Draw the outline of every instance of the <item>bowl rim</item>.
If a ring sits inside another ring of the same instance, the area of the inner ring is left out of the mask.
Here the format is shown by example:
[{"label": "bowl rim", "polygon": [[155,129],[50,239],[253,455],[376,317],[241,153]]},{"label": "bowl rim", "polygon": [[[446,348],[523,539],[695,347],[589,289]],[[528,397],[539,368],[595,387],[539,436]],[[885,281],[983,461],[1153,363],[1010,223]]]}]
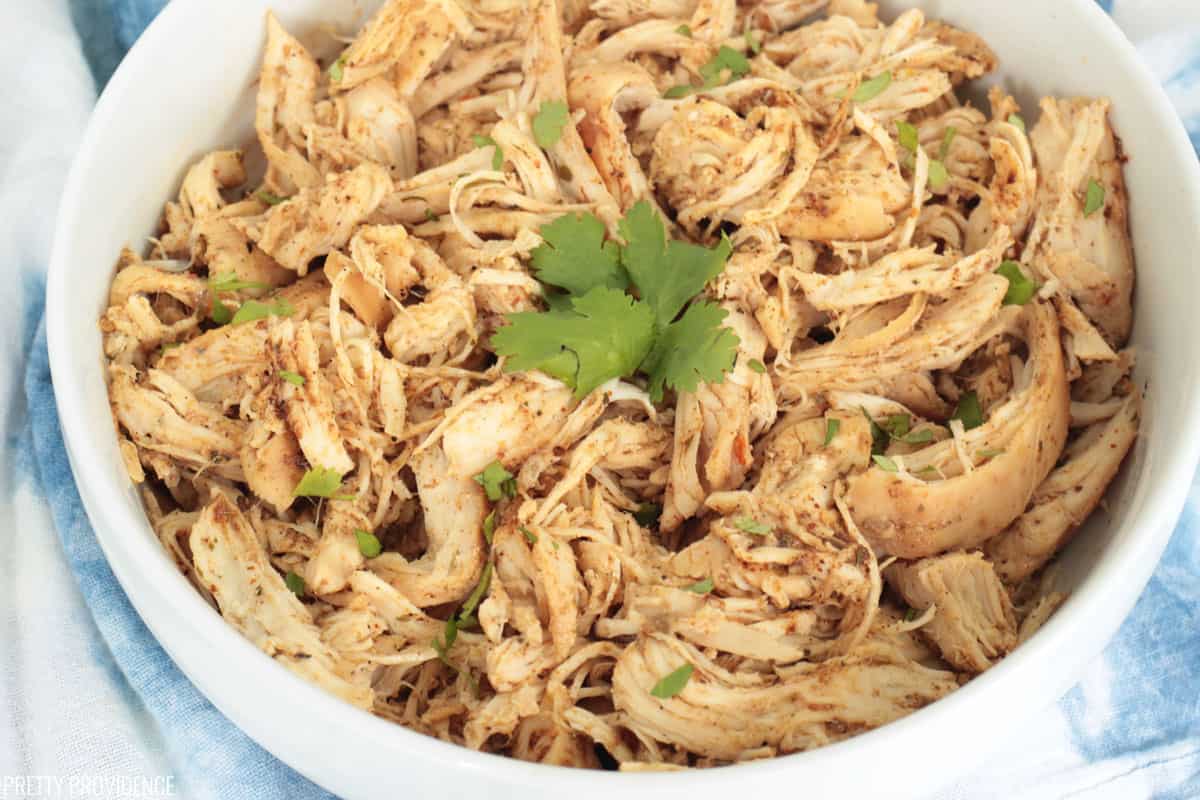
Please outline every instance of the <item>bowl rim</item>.
[{"label": "bowl rim", "polygon": [[[475,751],[428,736],[360,710],[288,671],[245,639],[201,598],[154,540],[116,533],[144,523],[105,499],[105,492],[120,490],[126,476],[115,476],[84,446],[92,436],[83,410],[90,400],[78,365],[103,355],[74,349],[68,332],[71,313],[68,254],[76,219],[88,210],[84,182],[89,164],[98,157],[98,133],[118,119],[122,102],[151,62],[152,42],[171,36],[188,10],[205,0],[176,0],[165,7],[133,45],[103,91],[89,119],[61,197],[46,285],[46,328],[55,399],[73,475],[89,519],[106,558],[125,593],[158,642],[205,697],[249,736],[301,774],[327,786],[328,771],[301,760],[297,752],[270,734],[265,720],[251,718],[232,702],[217,679],[180,655],[179,628],[216,652],[224,652],[257,689],[305,708],[310,717],[328,721],[327,732],[373,741],[399,758],[420,759],[436,766],[474,771],[511,785],[543,785],[589,792],[621,787],[674,792],[735,788],[750,779],[781,776],[814,766],[866,764],[863,758],[886,739],[917,765],[944,759],[944,754],[923,754],[922,730],[945,729],[981,710],[1003,717],[990,727],[1008,730],[1064,693],[1110,640],[1143,591],[1176,525],[1200,458],[1200,378],[1189,364],[1188,428],[1177,432],[1177,448],[1161,456],[1163,481],[1147,490],[1154,496],[1142,518],[1130,524],[1137,534],[1114,543],[1044,627],[999,663],[949,695],[897,721],[819,749],[736,765],[735,769],[636,774],[555,767]],[[1186,133],[1165,92],[1113,21],[1091,0],[1065,0],[1070,12],[1080,14],[1146,90],[1155,115],[1165,122],[1162,144],[1188,173],[1180,182],[1195,219],[1200,220],[1200,169]],[[1019,713],[988,702],[1006,691],[1037,695],[1037,703],[1020,703]],[[1056,683],[1045,683],[1039,667],[1049,657],[1068,663]],[[1063,652],[1055,648],[1067,632],[1089,631],[1084,645]],[[1095,614],[1098,592],[1114,586],[1138,587],[1117,597],[1105,592],[1104,615]],[[171,630],[149,611],[156,607],[172,608],[179,627]]]}]

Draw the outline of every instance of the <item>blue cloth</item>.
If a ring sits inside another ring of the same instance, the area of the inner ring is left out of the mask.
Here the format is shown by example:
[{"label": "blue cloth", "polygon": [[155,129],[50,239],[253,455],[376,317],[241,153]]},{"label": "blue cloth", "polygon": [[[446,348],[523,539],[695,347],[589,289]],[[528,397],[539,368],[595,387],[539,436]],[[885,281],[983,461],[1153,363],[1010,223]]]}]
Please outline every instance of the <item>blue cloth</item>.
[{"label": "blue cloth", "polygon": [[[1081,683],[993,763],[949,788],[945,797],[1055,796],[1188,798],[1200,796],[1200,563],[1200,491],[1195,491],[1161,565],[1133,612],[1103,656]],[[35,276],[24,283],[24,351],[29,354],[24,383],[24,423],[11,433],[8,448],[24,477],[46,501],[68,563],[99,634],[84,632],[91,658],[105,668],[123,703],[150,717],[143,747],[156,750],[178,781],[177,795],[189,797],[320,798],[329,796],[262,750],[225,718],[186,679],[152,637],[113,578],[84,512],[68,465],[54,404],[41,311],[42,284]],[[1190,7],[1173,0],[1100,2],[1133,36],[1175,100],[1198,147],[1200,143],[1200,21],[1194,13],[1182,22],[1197,22],[1193,30],[1166,17],[1153,26],[1145,24],[1147,12],[1184,13]],[[163,5],[164,0],[70,0],[70,14],[97,88],[103,86],[126,50]]]}]

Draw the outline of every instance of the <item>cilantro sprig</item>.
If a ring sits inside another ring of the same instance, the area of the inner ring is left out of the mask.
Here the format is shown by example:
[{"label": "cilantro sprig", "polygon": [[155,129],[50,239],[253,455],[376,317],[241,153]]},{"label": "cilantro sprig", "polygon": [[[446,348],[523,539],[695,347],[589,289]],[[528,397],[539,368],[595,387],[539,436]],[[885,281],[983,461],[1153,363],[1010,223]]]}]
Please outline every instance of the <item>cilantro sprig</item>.
[{"label": "cilantro sprig", "polygon": [[563,129],[569,120],[569,109],[566,103],[561,101],[544,101],[531,122],[532,131],[536,142],[542,149],[550,149],[558,142],[561,137]]},{"label": "cilantro sprig", "polygon": [[694,666],[688,662],[660,679],[649,692],[654,697],[662,699],[669,699],[680,693],[688,683],[694,671]]},{"label": "cilantro sprig", "polygon": [[[567,383],[580,398],[612,378],[629,376],[639,371],[646,375],[652,400],[660,403],[668,386],[677,391],[695,391],[700,381],[719,383],[733,366],[739,340],[735,333],[722,325],[728,312],[709,301],[694,299],[711,279],[721,273],[733,247],[725,238],[713,249],[667,238],[664,222],[644,200],[629,210],[618,226],[625,245],[603,241],[603,224],[592,215],[566,215],[541,228],[544,243],[530,255],[539,279],[567,291],[548,311],[507,314],[508,324],[492,336],[496,353],[507,357],[506,372],[538,369]],[[637,298],[623,290],[630,284],[637,289]]]},{"label": "cilantro sprig", "polygon": [[[727,45],[722,45],[716,54],[698,70],[703,80],[701,85],[684,84],[669,88],[663,95],[668,99],[678,99],[696,92],[715,88],[745,76],[750,72],[750,64],[745,55]],[[752,39],[747,38],[748,45]]]}]

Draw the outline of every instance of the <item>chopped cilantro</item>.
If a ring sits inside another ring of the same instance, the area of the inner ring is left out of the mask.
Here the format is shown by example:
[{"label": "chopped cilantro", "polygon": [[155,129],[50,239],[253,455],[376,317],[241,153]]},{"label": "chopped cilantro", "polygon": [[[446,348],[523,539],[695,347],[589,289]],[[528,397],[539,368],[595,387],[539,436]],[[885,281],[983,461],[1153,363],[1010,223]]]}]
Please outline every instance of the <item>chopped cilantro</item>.
[{"label": "chopped cilantro", "polygon": [[489,464],[478,474],[474,476],[474,481],[483,487],[487,497],[490,501],[495,502],[505,497],[511,498],[515,496],[517,490],[515,478],[499,461],[495,460]]},{"label": "chopped cilantro", "polygon": [[1024,274],[1016,262],[1009,260],[1004,260],[994,272],[1008,279],[1009,285],[1002,302],[1003,305],[1024,305],[1030,301],[1038,290],[1038,285]]},{"label": "chopped cilantro", "polygon": [[941,477],[941,472],[934,466],[930,465],[923,468],[915,473],[917,476],[925,478],[934,478]]},{"label": "chopped cilantro", "polygon": [[297,484],[293,491],[293,497],[318,497],[339,500],[352,499],[354,495],[339,495],[335,494],[340,487],[343,478],[342,474],[331,468],[315,467],[308,470]]},{"label": "chopped cilantro", "polygon": [[887,472],[898,472],[898,467],[894,460],[886,455],[876,454],[872,456],[873,461],[883,470]]},{"label": "chopped cilantro", "polygon": [[257,192],[254,196],[262,202],[269,206],[274,206],[284,202],[289,198],[277,195],[267,190],[263,189]]},{"label": "chopped cilantro", "polygon": [[623,290],[628,284],[628,276],[620,261],[620,249],[617,243],[612,241],[605,242],[605,225],[591,213],[564,215],[541,227],[539,231],[545,243],[532,250],[531,259],[539,281],[561,288],[572,294],[581,295],[598,286]]},{"label": "chopped cilantro", "polygon": [[650,691],[652,696],[662,699],[669,699],[680,693],[684,688],[693,674],[694,668],[690,663],[686,663],[662,678]]},{"label": "chopped cilantro", "polygon": [[1023,132],[1026,132],[1026,124],[1023,118],[1019,114],[1013,113],[1007,117],[1007,122],[1013,125]]},{"label": "chopped cilantro", "polygon": [[687,591],[697,594],[708,594],[714,587],[714,581],[710,578],[706,578],[683,588]]},{"label": "chopped cilantro", "polygon": [[688,96],[697,90],[692,85],[677,85],[666,90],[662,96],[666,99],[678,99]]},{"label": "chopped cilantro", "polygon": [[949,174],[943,162],[939,160],[933,160],[929,162],[928,181],[929,186],[933,189],[942,189],[947,183],[949,178]]},{"label": "chopped cilantro", "polygon": [[996,457],[1005,453],[1004,449],[998,449],[985,448],[978,451],[978,455],[982,458],[989,459]]},{"label": "chopped cilantro", "polygon": [[293,385],[299,387],[304,385],[306,381],[304,377],[295,372],[286,370],[280,370],[278,374],[280,378]]},{"label": "chopped cilantro", "polygon": [[484,135],[474,134],[471,138],[473,144],[478,148],[489,146],[494,148],[492,160],[492,166],[493,170],[498,171],[502,169],[504,161],[503,151],[500,146],[493,137]]},{"label": "chopped cilantro", "polygon": [[748,368],[752,371],[758,374],[763,374],[767,371],[765,365],[759,359],[751,359],[747,364]]},{"label": "chopped cilantro", "polygon": [[751,30],[746,30],[744,34],[744,39],[748,48],[751,53],[756,55],[760,53],[762,48],[761,44]]},{"label": "chopped cilantro", "polygon": [[957,129],[953,126],[948,126],[945,131],[939,150],[939,160],[944,162],[950,150],[951,145],[957,133]]},{"label": "chopped cilantro", "polygon": [[293,571],[288,571],[285,576],[284,580],[286,587],[298,597],[304,597],[306,590],[306,585],[303,577]]},{"label": "chopped cilantro", "polygon": [[826,421],[826,430],[823,445],[828,447],[833,440],[837,435],[840,429],[840,420],[836,418],[828,418]]},{"label": "chopped cilantro", "polygon": [[544,101],[532,121],[532,126],[534,137],[538,145],[544,149],[552,148],[560,139],[563,127],[569,122],[569,110],[567,104],[561,101]]},{"label": "chopped cilantro", "polygon": [[380,555],[382,551],[382,546],[378,538],[372,533],[363,529],[359,529],[354,531],[359,551],[365,558],[372,559]]},{"label": "chopped cilantro", "polygon": [[424,210],[424,217],[426,221],[431,222],[437,221],[439,219],[439,215],[434,212],[431,208],[427,207]]},{"label": "chopped cilantro", "polygon": [[524,525],[520,525],[519,530],[530,544],[536,544],[538,541],[538,536]]},{"label": "chopped cilantro", "polygon": [[246,300],[232,317],[231,324],[236,325],[266,318],[270,316],[288,317],[295,313],[294,307],[284,298],[279,298],[275,303],[265,303],[252,299]]},{"label": "chopped cilantro", "polygon": [[662,505],[655,503],[642,503],[634,513],[633,515],[635,519],[641,526],[649,528],[657,528],[662,511]]},{"label": "chopped cilantro", "polygon": [[496,512],[494,508],[485,518],[483,522],[483,535],[488,545],[492,544],[495,529],[496,519]]},{"label": "chopped cilantro", "polygon": [[232,309],[219,300],[214,299],[210,315],[211,320],[219,325],[226,325],[232,320],[234,313]]},{"label": "chopped cilantro", "polygon": [[1094,179],[1089,179],[1086,190],[1086,194],[1084,210],[1084,217],[1089,216],[1102,208],[1104,204],[1105,194],[1104,188]]},{"label": "chopped cilantro", "polygon": [[[742,77],[750,72],[750,65],[744,54],[726,45],[722,45],[715,56],[699,68],[699,72],[704,81],[704,88],[712,88]],[[729,72],[729,77],[723,81],[722,78],[725,71]]]},{"label": "chopped cilantro", "polygon": [[871,416],[865,408],[861,408],[864,417],[868,420],[872,437],[872,446],[871,451],[872,455],[881,454],[885,452],[889,443],[889,435]]},{"label": "chopped cilantro", "polygon": [[985,422],[977,394],[973,391],[968,391],[959,398],[956,408],[950,419],[962,421],[964,430],[970,430],[980,426]]},{"label": "chopped cilantro", "polygon": [[915,154],[919,146],[919,140],[918,131],[916,127],[910,123],[903,121],[897,121],[897,127],[899,144],[906,150]]},{"label": "chopped cilantro", "polygon": [[345,53],[343,53],[332,63],[328,70],[328,74],[331,81],[335,82],[339,82],[343,79],[345,62]]},{"label": "chopped cilantro", "polygon": [[772,527],[751,518],[743,516],[734,519],[733,523],[736,528],[745,532],[760,535],[767,535],[772,533]]},{"label": "chopped cilantro", "polygon": [[692,31],[689,25],[685,24],[682,24],[675,29],[676,33],[684,36],[690,38],[692,37]]},{"label": "chopped cilantro", "polygon": [[474,620],[472,616],[489,589],[493,571],[493,564],[489,560],[485,565],[480,578],[474,589],[458,612],[460,622],[467,619]]},{"label": "chopped cilantro", "polygon": [[875,98],[888,88],[892,81],[892,73],[889,71],[885,71],[861,83],[852,96],[852,100],[857,103],[865,103]]},{"label": "chopped cilantro", "polygon": [[909,622],[914,621],[918,617],[919,613],[916,608],[910,607],[906,609],[904,616],[904,621]]}]

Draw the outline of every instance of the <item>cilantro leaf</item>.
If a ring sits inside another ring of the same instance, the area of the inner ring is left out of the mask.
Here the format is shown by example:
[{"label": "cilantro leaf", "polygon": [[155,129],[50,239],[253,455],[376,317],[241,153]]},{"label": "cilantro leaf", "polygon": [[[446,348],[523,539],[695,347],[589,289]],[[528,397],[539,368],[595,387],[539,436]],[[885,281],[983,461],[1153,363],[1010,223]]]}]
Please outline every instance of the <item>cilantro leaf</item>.
[{"label": "cilantro leaf", "polygon": [[473,477],[474,481],[483,487],[489,501],[496,502],[505,497],[513,498],[516,494],[516,484],[514,476],[498,461],[494,460],[489,464],[478,474]]},{"label": "cilantro leaf", "polygon": [[695,668],[690,663],[686,663],[659,680],[650,691],[652,696],[662,699],[669,699],[680,693],[689,681]]},{"label": "cilantro leaf", "polygon": [[494,138],[490,136],[475,134],[471,138],[473,144],[478,148],[489,146],[494,147],[492,162],[492,167],[494,171],[498,171],[502,169],[504,161],[503,151],[500,146]]},{"label": "cilantro leaf", "polygon": [[872,446],[871,451],[872,455],[881,454],[885,452],[889,443],[889,435],[870,415],[865,408],[860,408],[864,416],[868,420],[872,439]]},{"label": "cilantro leaf", "polygon": [[354,531],[359,551],[365,558],[370,559],[374,558],[380,555],[382,551],[382,546],[378,538],[371,532],[362,529],[358,529]]},{"label": "cilantro leaf", "polygon": [[1026,124],[1023,118],[1019,114],[1013,113],[1007,117],[1007,122],[1018,128],[1022,133],[1026,132]]},{"label": "cilantro leaf", "polygon": [[884,455],[877,454],[872,456],[872,458],[877,465],[883,470],[887,472],[898,472],[898,467],[894,460]]},{"label": "cilantro leaf", "polygon": [[959,398],[956,408],[951,417],[952,420],[961,420],[965,431],[981,426],[984,422],[983,414],[976,391],[968,391]]},{"label": "cilantro leaf", "polygon": [[674,29],[676,33],[684,36],[690,38],[692,37],[692,31],[689,25],[683,24]]},{"label": "cilantro leaf", "polygon": [[[699,68],[699,72],[704,81],[704,88],[713,88],[726,82],[742,77],[750,72],[750,63],[743,54],[726,45],[722,45],[714,57]],[[722,74],[727,69],[729,73],[728,81],[722,81]]]},{"label": "cilantro leaf", "polygon": [[1002,301],[1002,305],[1025,305],[1032,299],[1039,287],[1037,283],[1025,276],[1017,263],[1010,260],[1004,260],[994,272],[1008,279],[1009,286]]},{"label": "cilantro leaf", "polygon": [[686,97],[695,92],[696,88],[690,85],[679,85],[668,88],[662,96],[666,99],[677,99]]},{"label": "cilantro leaf", "polygon": [[912,153],[916,152],[919,146],[918,129],[910,123],[903,121],[897,121],[897,127],[899,144],[906,150]]},{"label": "cilantro leaf", "polygon": [[1103,207],[1105,198],[1105,191],[1102,185],[1095,180],[1090,178],[1086,190],[1086,194],[1084,210],[1084,216],[1090,216]]},{"label": "cilantro leaf", "polygon": [[254,300],[246,300],[232,317],[231,324],[236,325],[273,316],[288,317],[295,313],[294,307],[284,298],[280,298],[274,303],[269,304]]},{"label": "cilantro leaf", "polygon": [[567,104],[561,101],[544,101],[532,121],[532,128],[535,140],[540,147],[548,149],[554,146],[561,138],[562,130],[569,120],[569,110]]},{"label": "cilantro leaf", "polygon": [[214,298],[210,314],[211,320],[219,325],[224,325],[229,324],[234,315],[234,311],[222,302]]},{"label": "cilantro leaf", "polygon": [[939,152],[939,160],[944,162],[950,150],[951,145],[957,134],[957,129],[953,126],[948,126],[945,131]]},{"label": "cilantro leaf", "polygon": [[478,583],[457,614],[460,621],[470,618],[488,591],[493,573],[493,566],[490,559],[485,565]]},{"label": "cilantro leaf", "polygon": [[751,518],[742,516],[734,519],[733,523],[736,528],[745,532],[760,535],[767,535],[773,532],[771,527],[765,524]]},{"label": "cilantro leaf", "polygon": [[339,500],[352,499],[353,495],[339,495],[335,494],[341,486],[343,475],[332,468],[314,467],[305,472],[293,491],[293,497],[319,497]]},{"label": "cilantro leaf", "polygon": [[280,378],[293,385],[299,387],[304,385],[306,380],[303,376],[295,372],[286,370],[280,370],[278,374]]},{"label": "cilantro leaf", "polygon": [[748,368],[752,371],[758,374],[766,374],[766,367],[759,359],[751,359],[747,364]]},{"label": "cilantro leaf", "polygon": [[494,534],[496,522],[496,512],[494,508],[485,518],[482,526],[484,538],[488,545],[491,545]]},{"label": "cilantro leaf", "polygon": [[823,445],[828,447],[829,445],[837,435],[840,429],[840,420],[836,418],[828,418],[826,422],[826,430]]},{"label": "cilantro leaf", "polygon": [[642,368],[650,377],[649,393],[653,402],[661,402],[666,385],[680,392],[694,392],[701,380],[710,383],[722,383],[726,372],[732,368],[740,340],[733,331],[721,324],[729,312],[714,303],[706,301],[698,301],[691,304],[679,320],[668,325],[657,338],[651,351],[642,364]]},{"label": "cilantro leaf", "polygon": [[751,53],[756,55],[761,52],[762,46],[758,39],[754,35],[753,31],[747,29],[744,34],[744,38],[748,48]]},{"label": "cilantro leaf", "polygon": [[710,593],[714,587],[714,583],[712,578],[706,578],[683,588],[687,591],[701,595]]},{"label": "cilantro leaf", "polygon": [[274,206],[282,203],[289,199],[288,197],[276,195],[263,188],[254,195],[259,200],[269,206]]},{"label": "cilantro leaf", "polygon": [[343,78],[345,62],[346,60],[345,53],[342,53],[331,65],[328,70],[328,74],[331,81],[335,82],[340,82]]},{"label": "cilantro leaf", "polygon": [[566,290],[572,294],[582,295],[599,285],[622,290],[628,285],[628,277],[620,262],[619,246],[614,241],[605,242],[605,225],[591,213],[564,215],[541,227],[539,233],[546,242],[532,250],[531,258],[539,280]]},{"label": "cilantro leaf", "polygon": [[657,528],[662,510],[662,505],[654,503],[642,503],[634,513],[634,518],[641,526],[649,528]]},{"label": "cilantro leaf", "polygon": [[672,322],[686,303],[703,290],[708,281],[721,273],[733,248],[726,237],[713,249],[674,240],[667,241],[664,223],[647,201],[638,201],[621,220],[618,230],[627,243],[621,250],[621,260],[644,301],[653,309],[656,328],[660,330]]},{"label": "cilantro leaf", "polygon": [[539,541],[537,535],[524,525],[520,525],[519,530],[530,544],[535,544]]},{"label": "cilantro leaf", "polygon": [[853,95],[852,100],[857,103],[865,103],[875,98],[888,88],[892,81],[892,73],[889,71],[885,71],[861,83]]},{"label": "cilantro leaf", "polygon": [[306,590],[306,585],[303,577],[293,571],[288,571],[284,578],[285,586],[298,597],[304,597]]},{"label": "cilantro leaf", "polygon": [[525,312],[506,315],[509,324],[493,334],[492,343],[497,354],[510,357],[504,368],[509,372],[538,369],[564,381],[574,389],[576,397],[583,397],[611,378],[629,375],[645,360],[654,338],[653,312],[650,307],[619,290],[606,287],[595,287],[582,296],[571,298],[572,311]]},{"label": "cilantro leaf", "polygon": [[945,186],[949,178],[949,174],[943,162],[939,160],[933,160],[929,162],[928,179],[928,185],[933,189],[940,189]]}]

